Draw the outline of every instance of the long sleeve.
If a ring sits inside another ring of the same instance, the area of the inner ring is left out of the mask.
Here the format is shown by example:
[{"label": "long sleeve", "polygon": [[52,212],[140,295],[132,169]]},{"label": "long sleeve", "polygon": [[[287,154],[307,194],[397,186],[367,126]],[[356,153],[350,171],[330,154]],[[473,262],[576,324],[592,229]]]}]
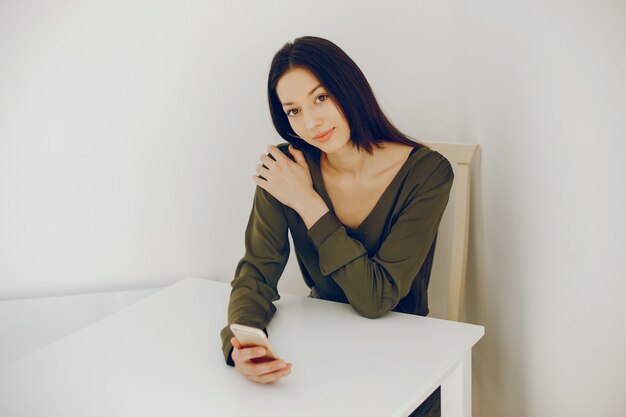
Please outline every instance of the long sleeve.
[{"label": "long sleeve", "polygon": [[[257,186],[254,197],[253,207],[249,219],[245,235],[245,254],[236,267],[235,277],[231,283],[231,291],[228,309],[228,324],[237,323],[263,329],[268,325],[276,310],[273,302],[280,298],[277,289],[278,281],[286,265],[290,250],[288,238],[288,227],[285,217],[283,205],[266,191]],[[232,346],[229,339],[234,336],[227,325],[221,330],[222,345],[224,356],[227,363],[233,366],[230,356]]]},{"label": "long sleeve", "polygon": [[350,237],[341,222],[332,212],[328,212],[311,227],[308,232],[309,237],[318,252],[320,269],[323,274],[334,281],[344,292],[349,302],[358,313],[369,318],[380,317],[395,307],[409,292],[412,282],[426,257],[436,234],[449,197],[454,175],[449,162],[438,153],[433,162],[431,173],[425,180],[417,182],[409,199],[399,214],[388,235],[375,254],[371,257],[361,242]]}]

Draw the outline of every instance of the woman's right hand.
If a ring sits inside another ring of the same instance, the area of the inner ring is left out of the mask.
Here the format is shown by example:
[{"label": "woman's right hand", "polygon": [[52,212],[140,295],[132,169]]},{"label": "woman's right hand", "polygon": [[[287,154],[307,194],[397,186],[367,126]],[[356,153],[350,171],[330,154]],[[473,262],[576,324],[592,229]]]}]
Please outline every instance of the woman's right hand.
[{"label": "woman's right hand", "polygon": [[232,337],[230,341],[233,347],[231,357],[235,365],[235,369],[248,379],[254,382],[266,384],[274,383],[283,377],[289,375],[291,371],[292,364],[279,359],[260,362],[253,361],[263,358],[265,354],[265,348],[259,346],[247,347],[243,347],[236,337]]}]

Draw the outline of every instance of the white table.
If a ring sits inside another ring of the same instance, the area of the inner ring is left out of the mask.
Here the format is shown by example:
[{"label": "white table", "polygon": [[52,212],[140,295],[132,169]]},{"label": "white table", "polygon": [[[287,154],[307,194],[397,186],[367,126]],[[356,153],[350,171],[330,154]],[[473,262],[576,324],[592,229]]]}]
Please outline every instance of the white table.
[{"label": "white table", "polygon": [[441,384],[443,416],[469,416],[471,412],[471,348],[484,334],[483,327],[391,312],[375,321],[361,317],[348,305],[294,296],[285,295],[276,303],[278,310],[268,329],[272,345],[283,358],[293,363],[292,374],[273,385],[260,385],[248,381],[223,362],[219,332],[226,322],[226,311],[230,286],[225,283],[190,278],[159,291],[48,346],[0,367],[0,416],[30,416],[88,417],[95,416],[352,416],[406,416]]},{"label": "white table", "polygon": [[[0,368],[4,365],[36,351],[93,323],[124,308],[133,303],[157,291],[160,288],[149,288],[120,291],[32,298],[0,301]],[[0,392],[0,401],[3,396]]]}]

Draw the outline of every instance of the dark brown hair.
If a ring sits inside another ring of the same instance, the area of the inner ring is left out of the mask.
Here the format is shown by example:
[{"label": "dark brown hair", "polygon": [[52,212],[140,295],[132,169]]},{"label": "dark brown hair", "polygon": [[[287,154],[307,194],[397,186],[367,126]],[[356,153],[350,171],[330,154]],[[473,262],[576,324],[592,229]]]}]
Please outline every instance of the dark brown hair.
[{"label": "dark brown hair", "polygon": [[367,80],[357,64],[339,47],[326,39],[312,36],[303,36],[285,44],[273,57],[268,78],[268,98],[271,117],[276,130],[282,138],[300,149],[313,147],[297,136],[291,127],[276,92],[277,83],[286,72],[295,68],[303,68],[311,72],[327,90],[337,104],[349,124],[351,136],[350,140],[358,150],[362,148],[371,154],[372,148],[382,142],[395,142],[420,147],[426,147],[398,130],[383,113]]}]

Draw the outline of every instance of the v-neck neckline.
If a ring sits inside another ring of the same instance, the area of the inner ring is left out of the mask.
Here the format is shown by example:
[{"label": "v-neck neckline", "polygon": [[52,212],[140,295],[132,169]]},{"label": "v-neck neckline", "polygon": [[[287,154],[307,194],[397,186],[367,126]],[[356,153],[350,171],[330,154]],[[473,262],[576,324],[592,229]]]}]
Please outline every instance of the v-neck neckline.
[{"label": "v-neck neckline", "polygon": [[[359,231],[373,216],[378,209],[382,202],[395,184],[401,178],[408,166],[412,156],[425,148],[419,147],[414,147],[409,154],[403,164],[380,196],[371,210],[358,226],[353,228],[342,223],[346,229],[353,231]],[[329,210],[336,215],[336,213],[331,199],[327,191],[321,170],[321,151],[319,150],[313,154],[314,168],[311,173],[316,177],[313,183],[317,185],[317,191],[328,206]]]}]

